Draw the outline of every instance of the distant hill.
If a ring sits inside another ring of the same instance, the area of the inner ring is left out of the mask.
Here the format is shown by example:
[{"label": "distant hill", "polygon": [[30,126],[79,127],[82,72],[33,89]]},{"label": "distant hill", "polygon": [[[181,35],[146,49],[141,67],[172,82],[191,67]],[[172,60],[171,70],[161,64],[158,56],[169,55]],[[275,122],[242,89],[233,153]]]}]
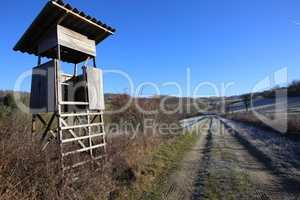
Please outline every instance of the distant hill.
[{"label": "distant hill", "polygon": [[[146,97],[133,97],[133,98],[145,103],[153,100],[154,99],[161,101],[165,99],[164,104],[165,107],[170,110],[178,108],[178,106],[181,106],[181,109],[178,115],[182,118],[192,116],[203,113],[208,112],[212,112],[216,113],[221,112],[224,98],[226,106],[235,104],[239,104],[244,102],[252,96],[255,99],[271,99],[275,97],[275,93],[280,90],[287,89],[288,91],[288,96],[291,97],[300,96],[300,81],[294,81],[287,87],[279,87],[264,91],[253,94],[248,93],[240,95],[231,96],[225,97],[202,97],[198,98],[186,97],[181,97],[162,95],[158,96]],[[104,94],[106,104],[109,105],[113,99],[128,94],[108,93]],[[11,95],[14,91],[6,90],[0,90],[0,103],[2,106],[6,96],[10,94]],[[28,105],[30,93],[28,92],[18,92],[21,94],[21,98],[24,103]]]}]

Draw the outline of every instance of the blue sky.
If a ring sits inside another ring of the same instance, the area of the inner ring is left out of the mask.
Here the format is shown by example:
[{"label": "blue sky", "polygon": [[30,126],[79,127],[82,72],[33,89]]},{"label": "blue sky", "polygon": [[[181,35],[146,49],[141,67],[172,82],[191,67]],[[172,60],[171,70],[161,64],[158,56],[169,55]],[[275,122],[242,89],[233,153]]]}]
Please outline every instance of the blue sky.
[{"label": "blue sky", "polygon": [[[94,0],[90,1],[82,0],[65,0],[73,5],[117,29],[116,34],[103,42],[97,48],[98,55],[97,60],[98,65],[105,70],[121,70],[127,73],[132,79],[135,86],[144,82],[152,82],[158,85],[162,94],[177,94],[176,88],[163,86],[164,82],[177,82],[182,88],[184,96],[188,95],[186,75],[187,66],[191,70],[191,91],[202,81],[208,81],[220,87],[222,83],[235,82],[225,95],[232,95],[251,91],[255,83],[283,67],[287,67],[289,81],[300,78],[300,1],[296,0],[165,0],[131,0],[127,1],[117,0]],[[0,46],[0,66],[2,70],[0,85],[0,89],[13,89],[17,77],[23,72],[32,68],[36,63],[36,57],[11,51],[14,45],[46,2],[46,0],[11,0],[2,2],[3,9],[0,15],[2,28]],[[104,78],[105,92],[121,92],[128,91],[128,82],[122,77],[107,73]],[[212,89],[203,86],[199,91],[198,95],[206,96],[212,94]],[[145,86],[143,92],[146,96],[155,94],[155,90],[149,86]],[[30,79],[22,85],[23,90],[30,90]]]}]

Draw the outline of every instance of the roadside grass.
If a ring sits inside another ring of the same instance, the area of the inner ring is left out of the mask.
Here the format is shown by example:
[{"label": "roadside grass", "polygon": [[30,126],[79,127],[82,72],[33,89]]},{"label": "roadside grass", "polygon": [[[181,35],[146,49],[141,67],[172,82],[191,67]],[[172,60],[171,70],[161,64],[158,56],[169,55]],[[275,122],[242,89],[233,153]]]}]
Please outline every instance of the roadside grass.
[{"label": "roadside grass", "polygon": [[[259,119],[250,111],[246,112],[236,113],[226,114],[224,117],[235,121],[248,123],[262,128],[268,130],[277,131],[264,123]],[[287,125],[287,130],[286,134],[293,135],[299,135],[300,133],[300,115],[298,114],[289,114],[288,112]],[[271,115],[270,115],[269,115],[265,117],[269,117],[271,119],[275,117]]]},{"label": "roadside grass", "polygon": [[122,193],[119,194],[119,199],[130,199],[134,200],[139,199],[148,200],[160,200],[163,193],[167,188],[169,175],[173,172],[178,169],[180,161],[181,161],[184,155],[196,142],[198,137],[196,133],[191,133],[189,132],[182,135],[178,136],[174,142],[167,144],[162,145],[150,156],[148,161],[142,168],[141,174],[137,178],[136,182],[130,187],[124,188]]},{"label": "roadside grass", "polygon": [[213,147],[211,151],[211,159],[208,170],[208,175],[204,183],[205,186],[204,199],[211,200],[215,200],[224,199],[228,200],[241,199],[254,199],[254,194],[255,188],[252,182],[249,174],[244,170],[239,167],[237,156],[232,148],[232,144],[226,141],[225,135],[214,135],[219,138],[214,138],[213,143]]},{"label": "roadside grass", "polygon": [[[210,171],[209,176],[206,182],[205,193],[204,195],[206,200],[211,200],[228,199],[226,200],[235,199],[252,199],[253,195],[254,187],[251,182],[249,174],[237,168],[228,168],[224,169],[217,169]],[[223,180],[227,180],[225,184]]]}]

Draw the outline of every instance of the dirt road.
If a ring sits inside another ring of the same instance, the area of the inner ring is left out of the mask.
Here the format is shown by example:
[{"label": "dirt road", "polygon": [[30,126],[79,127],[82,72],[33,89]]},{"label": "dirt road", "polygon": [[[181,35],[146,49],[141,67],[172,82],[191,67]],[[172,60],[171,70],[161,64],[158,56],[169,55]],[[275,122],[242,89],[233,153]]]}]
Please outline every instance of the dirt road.
[{"label": "dirt road", "polygon": [[175,200],[202,199],[259,199],[266,200],[270,199],[279,200],[293,200],[300,199],[300,185],[297,181],[293,180],[279,172],[266,161],[272,161],[272,158],[262,157],[258,148],[250,145],[251,141],[244,137],[237,131],[232,130],[226,123],[221,121],[217,118],[208,118],[195,126],[203,129],[198,129],[199,133],[198,141],[191,151],[187,153],[182,162],[180,169],[170,176],[169,186],[162,199]]},{"label": "dirt road", "polygon": [[206,138],[208,133],[209,127],[211,120],[208,119],[203,121],[199,122],[199,124],[195,125],[194,129],[197,129],[199,137],[197,143],[192,147],[190,152],[187,153],[181,163],[180,169],[178,171],[171,175],[170,180],[170,185],[164,195],[162,199],[171,200],[184,200],[191,199],[193,192],[195,188],[194,184],[195,174],[197,174],[200,167],[201,161],[205,154],[204,149],[205,151]]}]

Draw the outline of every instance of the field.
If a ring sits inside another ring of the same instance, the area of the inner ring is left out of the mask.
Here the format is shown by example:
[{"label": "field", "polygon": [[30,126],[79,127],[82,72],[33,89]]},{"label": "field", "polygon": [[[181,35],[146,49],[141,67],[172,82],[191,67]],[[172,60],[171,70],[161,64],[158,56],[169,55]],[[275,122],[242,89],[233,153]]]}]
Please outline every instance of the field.
[{"label": "field", "polygon": [[[178,124],[178,115],[166,115],[162,113],[155,115],[145,115],[139,112],[135,106],[131,105],[122,113],[115,115],[106,115],[105,117],[108,146],[107,160],[101,163],[101,167],[88,166],[80,171],[69,172],[63,179],[60,175],[57,140],[53,139],[44,151],[40,142],[41,134],[31,135],[31,115],[21,112],[16,106],[9,92],[5,92],[2,97],[0,123],[0,144],[1,148],[0,155],[0,199],[16,199],[20,200],[45,199],[130,199],[146,198],[157,190],[153,185],[163,182],[170,172],[175,169],[177,164],[181,159],[183,155],[194,144],[195,135],[185,133]],[[177,125],[176,131],[169,132],[168,128],[164,128],[164,134],[158,134],[158,128],[146,129],[143,123],[145,119],[149,119],[158,125],[163,123]],[[128,101],[129,95],[115,95],[108,101],[107,108],[113,110],[121,107]],[[157,99],[143,99],[138,102],[145,109],[158,106]],[[115,130],[110,125],[115,124],[120,125],[131,123],[135,128],[124,133],[123,129]],[[29,94],[25,94],[25,101]]]},{"label": "field", "polygon": [[256,115],[260,115],[268,119],[272,120],[277,119],[274,123],[278,123],[278,121],[285,121],[286,119],[287,125],[287,130],[281,133],[294,135],[300,133],[300,97],[288,97],[286,103],[282,103],[279,99],[277,103],[274,98],[270,99],[263,98],[255,100],[250,108],[246,109],[245,104],[241,102],[230,105],[225,116],[228,118],[238,121],[245,122],[256,125],[266,128],[272,129],[272,124],[267,125]]},{"label": "field", "polygon": [[[117,115],[105,115],[108,137],[108,158],[97,171],[91,166],[86,168],[80,173],[69,174],[62,180],[59,171],[57,148],[55,140],[50,144],[46,151],[42,151],[40,140],[40,135],[31,135],[31,115],[20,112],[5,92],[2,100],[0,122],[1,145],[0,158],[0,199],[16,199],[20,200],[51,199],[86,199],[90,200],[97,199],[117,200],[138,199],[166,199],[170,200],[205,199],[296,199],[300,197],[300,139],[297,134],[282,134],[263,124],[249,111],[241,109],[222,116],[209,112],[198,115],[185,113],[146,115],[140,113],[134,105],[130,105],[127,110]],[[290,118],[289,133],[297,133],[299,129],[298,112],[298,97],[289,99],[288,110]],[[107,101],[107,109],[114,110],[119,108],[127,102],[129,96],[124,94],[111,95]],[[173,129],[165,128],[163,134],[156,128],[148,130],[143,126],[138,126],[146,119],[151,119],[159,128],[160,124],[176,124],[175,133]],[[267,114],[272,113],[274,106],[273,102],[269,100],[255,104],[257,111]],[[133,123],[138,133],[112,130],[111,124],[124,124],[128,122]],[[139,104],[146,109],[158,108],[160,98],[149,98],[147,99],[138,99]],[[175,97],[169,105],[171,107],[177,103]],[[25,103],[28,94],[24,94]]]}]

